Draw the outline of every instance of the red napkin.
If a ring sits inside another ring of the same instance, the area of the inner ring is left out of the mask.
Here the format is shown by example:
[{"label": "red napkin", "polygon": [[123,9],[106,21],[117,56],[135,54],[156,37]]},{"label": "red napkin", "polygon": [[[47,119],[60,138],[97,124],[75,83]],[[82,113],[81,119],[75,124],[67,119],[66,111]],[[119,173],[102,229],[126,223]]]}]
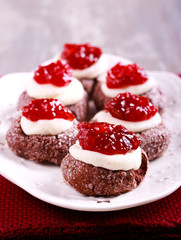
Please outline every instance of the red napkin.
[{"label": "red napkin", "polygon": [[161,200],[145,205],[133,208],[111,212],[85,212],[69,210],[54,206],[37,199],[24,191],[1,176],[0,177],[1,196],[0,201],[0,239],[62,239],[147,239],[181,239],[181,204],[180,202],[181,188],[179,189],[169,196]]}]

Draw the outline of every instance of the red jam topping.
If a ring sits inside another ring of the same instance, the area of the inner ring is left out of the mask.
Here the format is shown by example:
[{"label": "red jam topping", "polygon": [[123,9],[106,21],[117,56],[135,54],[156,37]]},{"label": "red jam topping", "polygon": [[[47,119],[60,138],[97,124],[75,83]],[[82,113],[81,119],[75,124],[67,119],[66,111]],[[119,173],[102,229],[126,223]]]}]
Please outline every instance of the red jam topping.
[{"label": "red jam topping", "polygon": [[128,92],[124,92],[126,93],[121,93],[116,96],[116,97],[112,99],[106,104],[105,109],[107,111],[114,117],[122,120],[129,121],[140,121],[147,120],[154,116],[158,111],[158,108],[153,105],[146,97],[140,96],[135,95]]},{"label": "red jam topping", "polygon": [[87,150],[93,151],[108,155],[121,154],[125,154],[131,150],[133,150],[137,149],[140,144],[140,141],[133,132],[129,131],[124,127],[121,125],[116,125],[103,122],[89,123],[83,122],[78,124],[79,133],[78,133],[77,137],[82,148],[82,149]]},{"label": "red jam topping", "polygon": [[119,63],[109,70],[107,74],[106,83],[108,88],[121,88],[133,85],[137,85],[142,84],[148,80],[148,77],[143,68],[142,68],[135,64],[123,65],[120,64],[122,63]]},{"label": "red jam topping", "polygon": [[61,58],[66,60],[69,65],[74,69],[81,69],[79,70],[85,69],[89,67],[95,63],[99,59],[102,54],[102,52],[100,48],[96,47],[93,46],[87,43],[88,44],[65,44],[64,47],[63,51],[61,55]]},{"label": "red jam topping", "polygon": [[33,79],[39,84],[51,84],[60,87],[67,86],[72,80],[72,70],[69,66],[68,64],[64,64],[60,61],[58,59],[58,61],[45,66],[39,66],[37,70],[35,71]]},{"label": "red jam topping", "polygon": [[72,121],[76,118],[75,117],[71,111],[63,105],[62,105],[58,99],[34,99],[36,100],[32,100],[30,104],[22,108],[22,115],[28,119],[32,121],[36,121],[44,119],[45,120],[49,120],[57,118],[62,118],[66,120]]}]

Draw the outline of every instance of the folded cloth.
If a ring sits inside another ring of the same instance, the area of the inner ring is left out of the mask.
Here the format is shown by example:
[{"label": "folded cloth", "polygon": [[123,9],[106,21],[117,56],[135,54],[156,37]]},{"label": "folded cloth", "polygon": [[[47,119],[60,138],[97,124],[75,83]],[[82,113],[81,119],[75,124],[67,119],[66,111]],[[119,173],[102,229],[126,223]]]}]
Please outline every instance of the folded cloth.
[{"label": "folded cloth", "polygon": [[0,207],[0,239],[62,239],[147,239],[181,239],[181,204],[180,202],[181,188],[176,191],[167,197],[152,203],[137,207],[118,211],[108,212],[85,212],[69,210],[49,204],[37,199],[24,191],[1,176],[0,177],[0,186],[1,190]]}]

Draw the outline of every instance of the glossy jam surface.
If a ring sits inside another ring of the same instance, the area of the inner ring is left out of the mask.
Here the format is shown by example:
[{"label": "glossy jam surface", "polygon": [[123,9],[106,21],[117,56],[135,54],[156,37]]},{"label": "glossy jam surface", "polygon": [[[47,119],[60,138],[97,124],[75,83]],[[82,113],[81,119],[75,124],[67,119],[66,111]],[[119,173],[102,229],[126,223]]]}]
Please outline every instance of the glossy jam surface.
[{"label": "glossy jam surface", "polygon": [[61,104],[59,100],[55,99],[35,99],[28,105],[23,107],[22,110],[22,115],[28,119],[32,121],[45,120],[49,120],[57,118],[62,118],[66,120],[72,121],[76,118],[75,117],[71,111],[63,105]]},{"label": "glossy jam surface", "polygon": [[120,125],[116,125],[103,122],[89,123],[84,122],[78,124],[79,133],[78,133],[77,137],[82,148],[82,149],[87,150],[98,152],[104,154],[110,155],[119,154],[126,154],[128,151],[137,149],[140,144],[140,141],[133,132],[129,131],[124,127]]},{"label": "glossy jam surface", "polygon": [[58,59],[58,61],[45,66],[39,66],[37,70],[35,71],[33,79],[39,84],[51,84],[55,86],[61,87],[66,86],[72,81],[72,70],[69,66],[68,64],[64,64],[60,61]]},{"label": "glossy jam surface", "polygon": [[116,96],[116,97],[112,99],[106,104],[105,109],[107,111],[114,117],[122,120],[129,121],[140,121],[147,120],[154,116],[158,111],[157,107],[154,106],[146,97],[140,96],[135,95],[128,92],[124,92],[126,93],[121,93]]},{"label": "glossy jam surface", "polygon": [[106,83],[108,88],[121,88],[129,86],[142,84],[148,80],[148,77],[144,69],[135,64],[123,65],[120,64],[122,63],[118,63],[112,68],[108,71],[106,79]]},{"label": "glossy jam surface", "polygon": [[99,59],[102,54],[102,52],[100,48],[96,47],[93,46],[87,43],[88,44],[65,44],[64,47],[63,51],[61,55],[61,58],[66,60],[67,63],[74,69],[78,69],[80,70],[85,69],[89,67],[95,63]]}]

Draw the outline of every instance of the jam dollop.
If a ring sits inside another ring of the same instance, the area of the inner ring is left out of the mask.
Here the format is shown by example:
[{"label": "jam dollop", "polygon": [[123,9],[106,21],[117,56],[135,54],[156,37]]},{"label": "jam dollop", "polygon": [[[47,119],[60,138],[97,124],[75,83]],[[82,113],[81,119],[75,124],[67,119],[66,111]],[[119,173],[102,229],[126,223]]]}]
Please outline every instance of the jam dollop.
[{"label": "jam dollop", "polygon": [[107,111],[114,117],[122,120],[129,121],[136,121],[134,122],[140,121],[147,120],[154,116],[158,111],[158,108],[153,105],[147,98],[143,96],[139,96],[132,94],[128,92],[124,92],[126,93],[121,93],[116,96],[116,97],[112,99],[106,104],[105,109]]},{"label": "jam dollop", "polygon": [[78,129],[79,131],[77,137],[82,148],[82,149],[87,150],[93,151],[108,155],[121,154],[125,154],[131,150],[133,150],[137,149],[140,144],[140,141],[134,133],[128,130],[124,127],[122,125],[118,125],[110,124],[105,122],[101,122],[91,123],[83,122],[78,124]]},{"label": "jam dollop", "polygon": [[39,84],[51,84],[55,86],[61,87],[66,86],[72,81],[72,70],[68,64],[64,64],[59,60],[56,62],[50,63],[49,65],[43,66],[39,66],[37,70],[35,71],[33,79]]},{"label": "jam dollop", "polygon": [[102,52],[100,48],[92,46],[91,44],[87,43],[85,44],[65,44],[64,47],[63,51],[61,55],[61,58],[66,60],[67,63],[74,69],[79,69],[81,70],[89,67],[95,63],[99,59],[102,54]]},{"label": "jam dollop", "polygon": [[76,118],[75,117],[71,111],[62,104],[61,103],[58,99],[34,99],[36,100],[32,100],[28,105],[23,107],[22,110],[22,115],[28,119],[32,121],[36,121],[44,119],[45,120],[49,120],[57,118],[62,118],[66,120],[72,121]]},{"label": "jam dollop", "polygon": [[146,73],[143,68],[142,68],[136,64],[133,64],[123,65],[119,62],[112,68],[108,71],[106,79],[106,83],[108,88],[121,88],[129,86],[142,84],[148,80],[148,77]]}]

